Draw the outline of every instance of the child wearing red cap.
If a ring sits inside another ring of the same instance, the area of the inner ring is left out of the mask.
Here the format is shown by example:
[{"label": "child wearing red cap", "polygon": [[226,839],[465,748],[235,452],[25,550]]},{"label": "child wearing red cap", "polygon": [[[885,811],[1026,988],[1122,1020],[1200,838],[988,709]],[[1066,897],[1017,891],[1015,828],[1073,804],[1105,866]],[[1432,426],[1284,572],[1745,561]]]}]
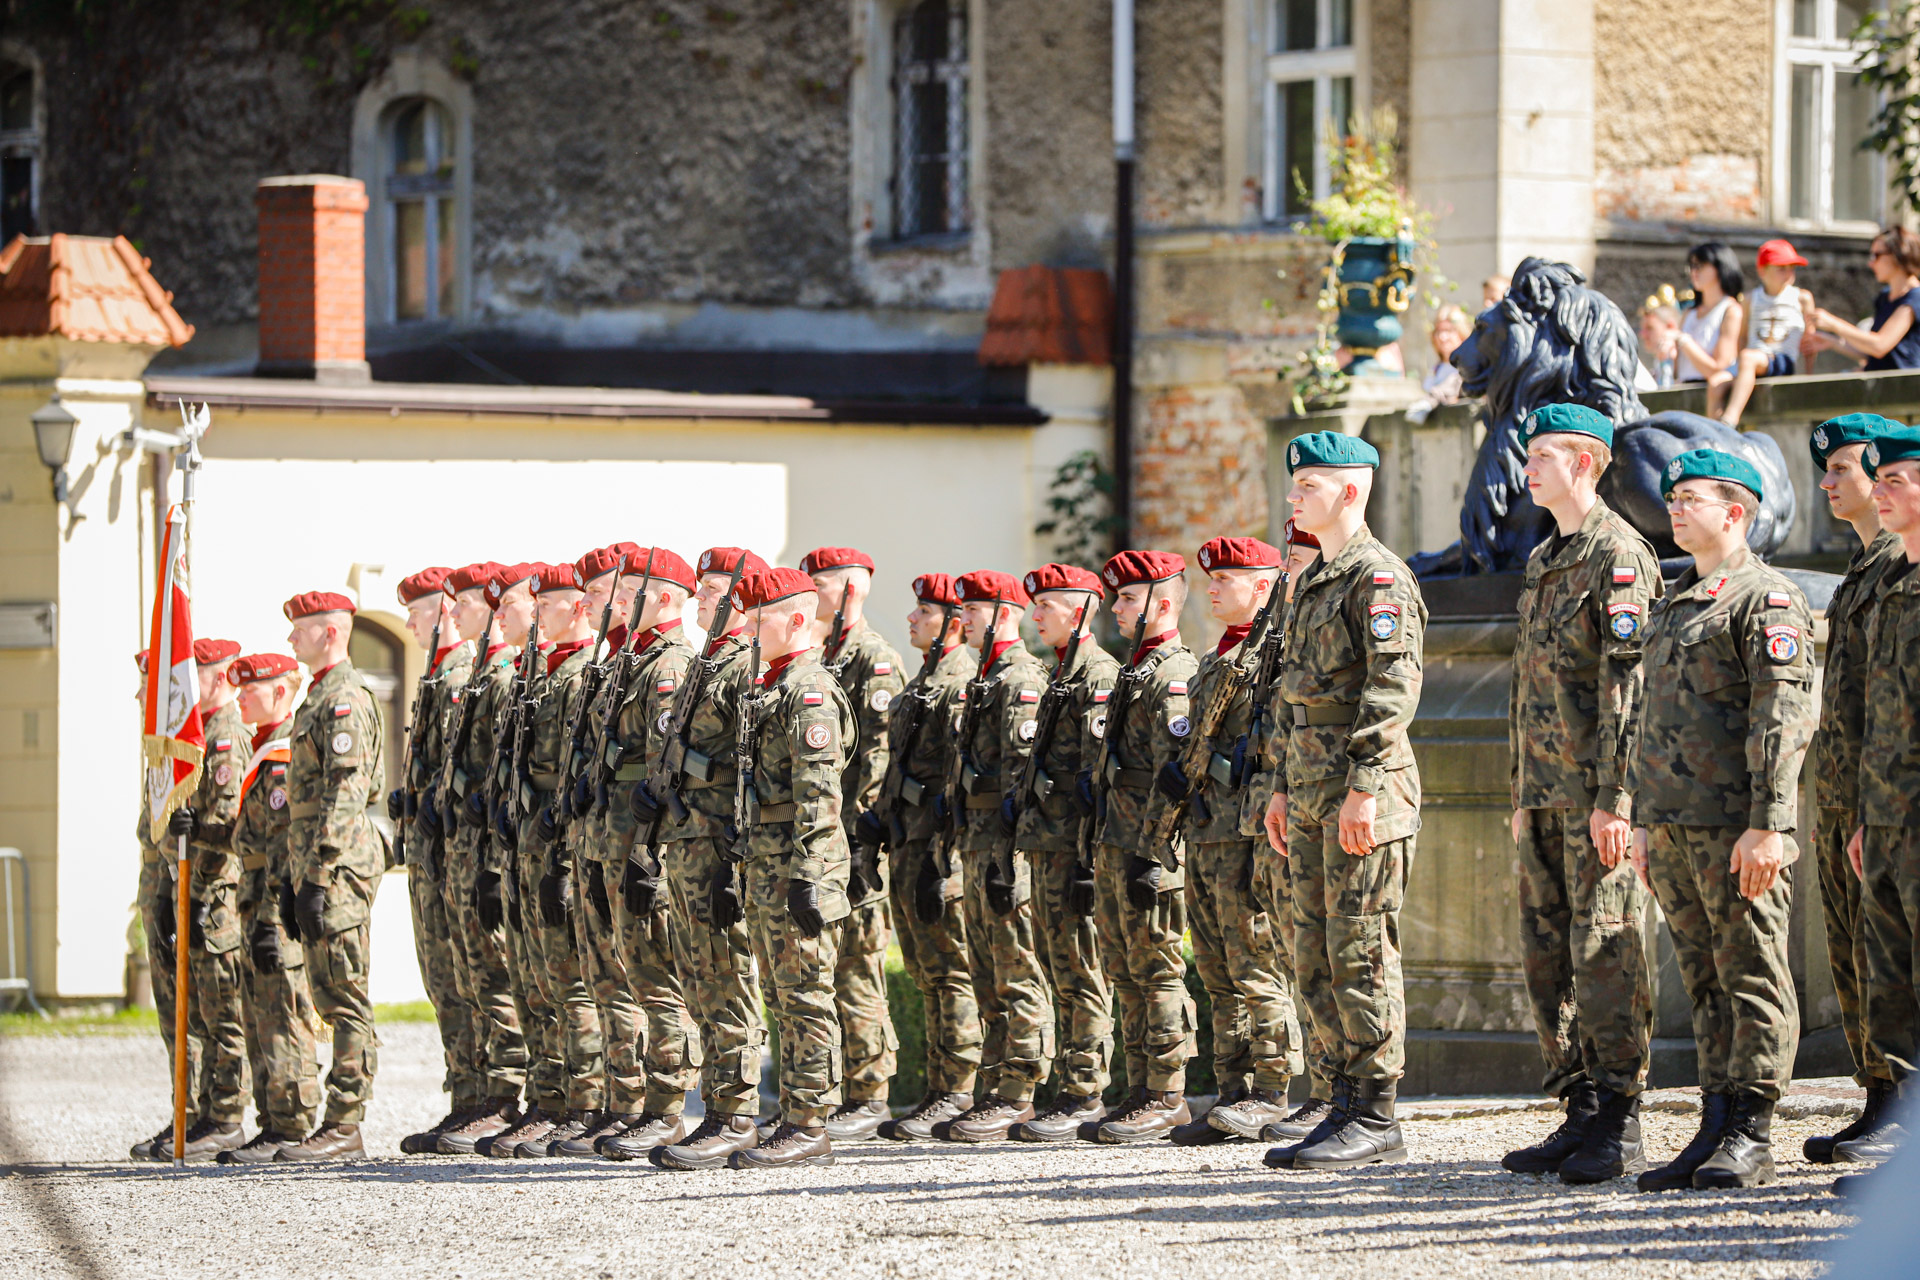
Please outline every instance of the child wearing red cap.
[{"label": "child wearing red cap", "polygon": [[1708,411],[1729,425],[1737,425],[1758,378],[1789,376],[1800,371],[1801,337],[1812,327],[1815,309],[1812,295],[1795,284],[1795,269],[1808,263],[1787,240],[1777,239],[1762,243],[1757,253],[1758,287],[1748,291],[1744,299],[1747,322],[1746,343],[1731,370],[1731,378],[1711,382],[1708,392]]}]

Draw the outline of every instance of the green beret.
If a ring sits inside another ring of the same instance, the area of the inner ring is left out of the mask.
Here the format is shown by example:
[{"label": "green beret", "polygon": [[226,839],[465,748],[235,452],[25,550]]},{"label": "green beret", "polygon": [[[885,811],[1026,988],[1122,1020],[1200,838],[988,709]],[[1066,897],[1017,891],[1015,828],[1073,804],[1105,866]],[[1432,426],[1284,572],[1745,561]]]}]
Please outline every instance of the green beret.
[{"label": "green beret", "polygon": [[1539,435],[1554,433],[1571,433],[1588,435],[1611,448],[1615,424],[1605,415],[1584,405],[1569,403],[1551,403],[1536,409],[1524,422],[1521,434],[1521,444],[1523,448]]},{"label": "green beret", "polygon": [[1888,462],[1920,458],[1920,428],[1892,422],[1888,428],[1869,442],[1863,456],[1864,468],[1869,477],[1878,480],[1878,467]]},{"label": "green beret", "polygon": [[1713,449],[1697,448],[1681,453],[1668,462],[1664,473],[1662,497],[1669,497],[1677,484],[1688,479],[1708,479],[1732,482],[1748,489],[1758,498],[1764,498],[1763,482],[1759,472],[1752,464],[1739,457]]},{"label": "green beret", "polygon": [[1890,429],[1904,428],[1903,424],[1873,413],[1852,413],[1830,419],[1818,425],[1810,436],[1809,450],[1817,470],[1824,471],[1832,453],[1842,447],[1853,444],[1863,444],[1871,441]]},{"label": "green beret", "polygon": [[1302,467],[1361,467],[1378,468],[1380,461],[1378,451],[1371,445],[1357,437],[1334,431],[1322,431],[1297,437],[1288,445],[1287,462],[1289,474]]}]

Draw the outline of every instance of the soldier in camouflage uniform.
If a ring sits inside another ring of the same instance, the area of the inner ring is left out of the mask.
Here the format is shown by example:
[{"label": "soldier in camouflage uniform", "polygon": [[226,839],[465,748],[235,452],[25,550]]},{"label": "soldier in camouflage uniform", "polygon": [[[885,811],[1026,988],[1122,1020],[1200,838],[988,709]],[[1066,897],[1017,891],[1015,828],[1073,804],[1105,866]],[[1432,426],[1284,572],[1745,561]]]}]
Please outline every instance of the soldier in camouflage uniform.
[{"label": "soldier in camouflage uniform", "polygon": [[1813,839],[1832,980],[1857,1082],[1867,1090],[1863,1112],[1837,1133],[1807,1138],[1803,1150],[1808,1160],[1828,1164],[1861,1151],[1862,1139],[1873,1143],[1893,1122],[1887,1112],[1896,1096],[1894,1073],[1864,1030],[1864,931],[1860,924],[1862,884],[1849,865],[1846,846],[1859,822],[1859,778],[1868,681],[1867,632],[1882,581],[1905,561],[1899,536],[1882,527],[1862,458],[1866,445],[1893,423],[1875,414],[1851,414],[1824,422],[1810,434],[1809,447],[1834,522],[1851,524],[1861,541],[1826,609],[1828,633],[1821,683],[1820,718],[1811,747],[1817,801]]},{"label": "soldier in camouflage uniform", "polygon": [[[648,876],[666,875],[671,898],[676,958],[689,1009],[701,1035],[703,1121],[679,1143],[651,1148],[647,1157],[657,1168],[686,1171],[718,1167],[759,1141],[756,1125],[761,1060],[766,1034],[753,943],[737,893],[715,899],[714,881],[730,857],[727,831],[733,820],[735,779],[734,734],[740,701],[755,681],[746,626],[737,616],[719,623],[719,610],[737,569],[749,574],[766,568],[760,557],[739,547],[714,547],[699,557],[696,601],[700,626],[721,632],[710,637],[705,655],[696,660],[668,626],[654,686],[641,685],[639,695],[659,732],[648,739],[649,760],[622,766],[645,775],[669,744],[665,737],[679,682],[687,681],[692,660],[713,663],[711,676],[687,723],[685,759],[675,787],[686,809],[683,817],[669,808],[661,822],[657,850],[633,849],[632,860],[659,859],[639,869]],[[619,1156],[618,1139],[606,1144],[606,1155]],[[635,789],[643,777],[620,785]]]},{"label": "soldier in camouflage uniform", "polygon": [[240,912],[246,940],[245,959],[247,1038],[261,1130],[250,1142],[215,1157],[222,1164],[271,1163],[281,1148],[299,1142],[316,1123],[320,1092],[311,998],[300,939],[280,919],[279,903],[288,868],[288,776],[293,709],[299,680],[295,660],[280,654],[257,654],[237,658],[228,669],[241,719],[252,734],[231,845],[241,864]]},{"label": "soldier in camouflage uniform", "polygon": [[309,669],[311,683],[294,720],[288,776],[290,869],[281,909],[295,919],[305,947],[308,976],[317,1013],[334,1028],[333,1054],[323,1123],[303,1141],[276,1152],[277,1162],[305,1162],[357,1156],[365,1152],[360,1130],[377,1065],[377,1042],[369,993],[369,920],[374,897],[389,856],[384,841],[366,810],[383,780],[383,724],[377,703],[347,656],[355,606],[346,596],[327,592],[307,592],[289,599],[284,610],[292,625],[288,640],[296,658]]},{"label": "soldier in camouflage uniform", "polygon": [[1098,799],[1095,832],[1096,919],[1102,956],[1118,1001],[1130,1095],[1116,1111],[1092,1130],[1090,1137],[1105,1144],[1162,1139],[1192,1118],[1185,1099],[1185,1067],[1197,1049],[1195,1006],[1185,987],[1186,868],[1184,846],[1177,838],[1163,845],[1154,838],[1167,798],[1153,785],[1157,774],[1178,756],[1195,727],[1190,712],[1190,690],[1199,662],[1181,641],[1177,625],[1187,597],[1184,557],[1167,552],[1130,550],[1110,558],[1102,574],[1116,594],[1115,622],[1133,646],[1104,717],[1093,726],[1103,745],[1091,781]]},{"label": "soldier in camouflage uniform", "polygon": [[907,617],[910,642],[924,653],[920,669],[895,701],[888,725],[888,767],[876,804],[854,826],[856,841],[871,846],[884,842],[888,850],[892,914],[905,968],[923,997],[927,1091],[907,1115],[881,1123],[879,1136],[898,1141],[926,1141],[936,1127],[970,1109],[981,1056],[982,1032],[967,951],[961,877],[957,865],[944,874],[932,848],[937,826],[934,801],[948,773],[961,692],[978,667],[973,653],[965,647],[958,592],[949,574],[925,574],[914,579],[915,608]]},{"label": "soldier in camouflage uniform", "polygon": [[[1034,880],[1035,931],[1056,1016],[1056,1096],[1050,1104],[1009,1134],[1022,1141],[1045,1142],[1074,1140],[1081,1125],[1104,1120],[1112,1047],[1111,997],[1094,920],[1093,865],[1082,860],[1080,833],[1087,816],[1077,799],[1080,776],[1091,771],[1099,746],[1099,733],[1120,664],[1091,638],[1105,590],[1097,573],[1054,562],[1026,574],[1023,585],[1033,600],[1033,620],[1041,642],[1053,646],[1056,662],[1052,682],[1066,681],[1057,695],[1065,700],[1035,773],[1034,794],[1015,797],[1019,811],[1016,845],[1030,857]],[[1072,668],[1061,672],[1071,647]]]},{"label": "soldier in camouflage uniform", "polygon": [[1760,473],[1742,458],[1698,448],[1673,458],[1663,476],[1675,542],[1695,559],[1666,597],[1651,604],[1644,640],[1645,706],[1627,783],[1635,805],[1635,861],[1645,867],[1671,933],[1678,967],[1691,1001],[1703,1105],[1699,1132],[1670,1165],[1640,1175],[1642,1190],[1751,1186],[1773,1181],[1769,1125],[1774,1104],[1788,1084],[1798,1039],[1798,1009],[1786,948],[1800,765],[1813,728],[1811,618],[1801,592],[1749,550],[1745,534],[1763,493]]},{"label": "soldier in camouflage uniform", "polygon": [[765,1143],[733,1152],[728,1165],[736,1169],[778,1168],[832,1161],[832,1146],[825,1125],[841,1101],[843,1062],[834,988],[836,925],[851,912],[846,886],[850,861],[839,787],[850,756],[857,744],[858,720],[840,685],[819,659],[810,639],[818,603],[812,580],[795,569],[775,568],[746,574],[735,591],[735,608],[751,613],[754,634],[768,670],[740,713],[740,734],[752,727],[750,752],[741,754],[754,773],[737,781],[736,821],[742,865],[727,865],[716,875],[716,895],[739,889],[758,952],[767,962],[772,1007],[780,1038],[780,1124]]},{"label": "soldier in camouflage uniform", "polygon": [[448,909],[439,829],[421,818],[418,799],[426,794],[428,815],[434,814],[430,789],[441,771],[454,699],[473,674],[472,647],[462,643],[444,585],[453,570],[434,566],[404,578],[396,589],[410,635],[424,652],[438,640],[437,651],[430,651],[413,708],[416,721],[407,728],[408,755],[403,783],[387,797],[388,814],[401,834],[417,958],[424,987],[435,1013],[446,1068],[442,1084],[452,1102],[447,1115],[423,1132],[403,1137],[399,1150],[410,1155],[437,1151],[438,1134],[464,1123],[487,1095],[484,1047],[477,1034],[474,993],[463,985]]},{"label": "soldier in camouflage uniform", "polygon": [[1197,563],[1207,575],[1210,613],[1226,627],[1212,654],[1202,655],[1190,698],[1196,720],[1175,785],[1192,793],[1178,831],[1185,843],[1189,875],[1187,898],[1196,969],[1210,996],[1218,1103],[1202,1118],[1173,1131],[1174,1142],[1184,1145],[1259,1138],[1268,1125],[1286,1122],[1288,1086],[1305,1068],[1289,961],[1279,956],[1279,932],[1265,905],[1268,895],[1255,889],[1261,858],[1254,839],[1242,835],[1242,818],[1253,767],[1244,740],[1250,730],[1255,647],[1277,623],[1285,552],[1258,539],[1217,537],[1198,548]]},{"label": "soldier in camouflage uniform", "polygon": [[1364,518],[1379,454],[1358,438],[1322,431],[1293,440],[1287,450],[1294,520],[1321,543],[1320,558],[1295,586],[1284,622],[1284,656],[1273,748],[1275,790],[1266,817],[1269,841],[1285,860],[1294,921],[1293,959],[1296,982],[1325,1050],[1333,1094],[1332,1107],[1306,1138],[1266,1154],[1269,1167],[1337,1169],[1405,1156],[1393,1105],[1405,1058],[1405,1004],[1400,963],[1399,916],[1419,825],[1420,779],[1407,733],[1420,697],[1425,607],[1408,567],[1372,536]]},{"label": "soldier in camouflage uniform", "polygon": [[[887,1102],[899,1044],[887,1007],[885,957],[891,937],[887,865],[878,846],[853,842],[848,890],[851,912],[838,928],[835,986],[842,1033],[846,1096],[827,1127],[834,1142],[871,1138],[891,1115]],[[821,637],[822,659],[841,684],[858,716],[858,746],[850,752],[841,790],[850,841],[859,816],[873,809],[887,770],[889,709],[906,684],[900,656],[863,617],[874,568],[871,557],[853,548],[821,547],[809,552],[798,567],[813,580],[819,600],[819,624],[831,632],[838,617],[839,631]]]},{"label": "soldier in camouflage uniform", "polygon": [[1658,559],[1642,536],[1598,498],[1595,487],[1611,459],[1612,420],[1585,405],[1549,404],[1531,414],[1521,430],[1533,500],[1555,517],[1557,532],[1534,549],[1526,570],[1509,706],[1513,834],[1519,854],[1522,957],[1547,1071],[1543,1089],[1565,1101],[1566,1119],[1544,1142],[1508,1153],[1502,1164],[1513,1172],[1557,1173],[1568,1183],[1592,1183],[1644,1169],[1638,1102],[1649,1064],[1652,1006],[1643,936],[1647,895],[1628,858],[1631,797],[1625,788],[1626,745],[1639,710],[1641,635],[1649,602],[1661,593]]}]

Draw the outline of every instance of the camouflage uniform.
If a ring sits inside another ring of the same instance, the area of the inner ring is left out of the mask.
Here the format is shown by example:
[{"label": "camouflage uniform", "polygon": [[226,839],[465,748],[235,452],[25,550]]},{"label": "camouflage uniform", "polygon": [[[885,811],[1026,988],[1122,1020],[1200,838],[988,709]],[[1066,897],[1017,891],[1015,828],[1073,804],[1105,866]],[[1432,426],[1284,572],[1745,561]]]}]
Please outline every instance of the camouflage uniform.
[{"label": "camouflage uniform", "polygon": [[[742,825],[745,910],[757,952],[766,959],[771,999],[780,1037],[780,1111],[785,1123],[804,1128],[821,1125],[841,1101],[843,1058],[832,981],[835,970],[836,925],[851,913],[846,891],[849,851],[843,824],[840,778],[857,740],[857,719],[839,684],[810,649],[769,670],[763,691],[751,694],[758,730],[754,783]],[[788,902],[790,884],[797,880],[817,885],[819,913],[828,926],[815,938],[806,937],[792,918]]]},{"label": "camouflage uniform", "polygon": [[[471,989],[462,986],[463,968],[456,960],[456,944],[448,911],[441,843],[416,820],[408,824],[403,840],[416,952],[424,986],[436,1016],[446,1068],[442,1086],[456,1111],[474,1106],[487,1096],[484,1045],[476,1025],[477,1006]],[[409,784],[424,794],[439,775],[445,755],[454,697],[473,675],[472,646],[460,643],[439,656],[419,699],[417,713],[421,718],[417,756],[408,762]]]},{"label": "camouflage uniform", "polygon": [[584,696],[589,641],[555,648],[542,655],[542,673],[531,718],[525,782],[532,795],[522,814],[518,835],[518,871],[522,900],[520,916],[527,942],[533,980],[552,1015],[547,1022],[550,1038],[542,1051],[560,1063],[564,1081],[566,1111],[598,1111],[606,1105],[606,1045],[598,1010],[585,982],[572,916],[581,909],[582,885],[575,883],[573,900],[558,922],[549,922],[541,908],[538,884],[557,865],[572,871],[564,833],[554,843],[541,838],[538,828],[543,809],[557,803],[564,738],[577,701]]},{"label": "camouflage uniform", "polygon": [[1859,783],[1859,817],[1863,826],[1861,908],[1864,968],[1864,1034],[1897,1083],[1907,1081],[1920,1058],[1920,970],[1915,969],[1916,936],[1920,934],[1920,797],[1920,635],[1920,577],[1904,557],[1882,575],[1863,657],[1868,676]]},{"label": "camouflage uniform", "polygon": [[[961,789],[948,802],[959,806],[956,848],[962,865],[965,926],[973,988],[982,1016],[984,1039],[980,1073],[987,1092],[1016,1104],[1030,1101],[1054,1060],[1054,1020],[1046,972],[1035,936],[1030,860],[1014,838],[1003,833],[999,812],[1002,795],[1016,782],[1035,735],[1035,713],[1047,682],[1045,669],[1016,638],[959,694],[963,702],[978,696],[986,700],[974,711],[971,739],[957,744],[962,754]],[[995,859],[1012,882],[1015,907],[1003,917],[988,901],[987,876]]]},{"label": "camouflage uniform", "polygon": [[[286,933],[279,908],[282,885],[288,883],[288,764],[280,760],[262,759],[246,789],[233,830],[232,846],[241,863],[240,912],[245,936],[250,938],[258,922],[265,921],[276,935],[281,963],[270,971],[256,965],[250,947],[242,947],[247,993],[247,1039],[260,1124],[288,1137],[303,1135],[315,1128],[320,1097],[312,999],[307,980],[304,951],[297,936]],[[256,754],[274,745],[287,750],[292,729],[292,718],[272,727]]]},{"label": "camouflage uniform", "polygon": [[205,718],[206,753],[195,797],[196,831],[189,848],[192,870],[189,961],[191,1007],[189,1011],[190,1035],[202,1044],[201,1082],[205,1099],[201,1117],[226,1125],[242,1121],[247,1099],[248,1061],[239,909],[239,866],[231,851],[232,826],[237,814],[249,733],[240,720],[237,702],[230,700]]},{"label": "camouflage uniform", "polygon": [[1121,673],[1113,702],[1129,701],[1122,725],[1114,726],[1108,716],[1096,713],[1091,728],[1104,742],[1099,788],[1103,807],[1096,831],[1096,920],[1102,957],[1117,997],[1130,1087],[1161,1093],[1184,1093],[1186,1064],[1197,1050],[1197,1012],[1186,987],[1182,939],[1186,929],[1185,852],[1177,843],[1171,854],[1177,865],[1163,870],[1155,906],[1144,913],[1127,899],[1127,879],[1134,856],[1160,861],[1164,851],[1154,847],[1154,829],[1167,802],[1153,786],[1156,773],[1177,755],[1193,729],[1188,692],[1199,667],[1196,657],[1172,634],[1150,641],[1135,663]]},{"label": "camouflage uniform", "polygon": [[[169,1081],[173,1080],[176,1020],[176,961],[174,952],[164,946],[161,939],[174,931],[176,871],[176,853],[173,839],[166,839],[167,849],[153,843],[147,802],[143,794],[136,826],[142,861],[137,894],[148,951],[150,978],[160,1032],[169,1062]],[[207,1103],[204,1037],[195,1032],[195,1015],[189,1008],[186,1122],[191,1125],[204,1113]],[[163,897],[167,914],[164,926],[159,915]],[[193,961],[190,948],[188,957],[190,969]],[[190,902],[190,912],[198,905]]]},{"label": "camouflage uniform", "polygon": [[1513,808],[1527,812],[1518,845],[1523,963],[1546,1068],[1543,1090],[1557,1097],[1583,1081],[1629,1096],[1643,1090],[1649,1061],[1652,1007],[1643,935],[1647,895],[1628,857],[1606,870],[1591,840],[1590,815],[1596,809],[1631,819],[1631,795],[1625,790],[1626,750],[1641,696],[1641,633],[1649,601],[1662,593],[1658,560],[1644,538],[1597,499],[1576,534],[1548,539],[1535,548],[1526,566],[1508,714]]},{"label": "camouflage uniform", "polygon": [[[1787,926],[1793,875],[1786,865],[1767,892],[1749,903],[1728,865],[1734,844],[1746,829],[1791,833],[1796,828],[1799,769],[1813,727],[1811,622],[1801,592],[1742,546],[1704,580],[1689,567],[1665,598],[1652,603],[1644,641],[1645,706],[1628,780],[1638,824],[1650,830],[1649,877],[1671,933],[1680,973],[1691,1000],[1701,1087],[1708,1093],[1754,1092],[1775,1100],[1785,1091],[1798,1042],[1798,1008],[1787,955]],[[1798,856],[1791,834],[1783,836],[1787,863]]]},{"label": "camouflage uniform", "polygon": [[1100,1097],[1109,1083],[1112,1034],[1111,998],[1094,920],[1082,916],[1070,906],[1070,884],[1079,859],[1078,838],[1083,816],[1073,797],[1080,774],[1092,768],[1100,744],[1094,726],[1104,713],[1119,672],[1119,663],[1088,636],[1080,640],[1063,707],[1036,778],[1036,790],[1045,794],[1021,798],[1022,810],[1016,845],[1031,857],[1035,879],[1035,928],[1057,1021],[1056,1081],[1061,1094],[1081,1098]]},{"label": "camouflage uniform", "polygon": [[357,1124],[363,1119],[377,1065],[377,1042],[368,990],[369,918],[379,879],[386,869],[386,847],[366,808],[383,783],[383,725],[377,703],[351,663],[345,658],[313,680],[294,719],[288,780],[290,881],[297,887],[314,884],[325,889],[324,937],[304,939],[308,974],[317,1014],[333,1026],[334,1041],[324,1121],[328,1124]]},{"label": "camouflage uniform", "polygon": [[[1407,733],[1420,697],[1426,608],[1410,571],[1363,525],[1331,560],[1319,559],[1302,574],[1286,613],[1278,724],[1272,740],[1276,787],[1287,795],[1287,891],[1292,898],[1294,975],[1324,1051],[1324,1072],[1356,1080],[1396,1082],[1404,1072],[1406,1022],[1398,919],[1420,824],[1420,778]],[[1358,858],[1340,849],[1338,813],[1350,790],[1376,797],[1373,851]]]},{"label": "camouflage uniform", "polygon": [[[682,795],[688,809],[686,820],[662,819],[660,857],[672,899],[675,958],[690,1013],[700,1033],[702,1099],[709,1114],[732,1116],[757,1114],[761,1059],[766,1040],[752,934],[745,920],[723,930],[714,927],[709,908],[710,887],[724,860],[727,827],[732,823],[734,791],[734,734],[740,697],[755,675],[749,670],[750,648],[736,633],[723,638],[711,657],[718,664],[688,725],[689,765]],[[683,680],[687,659],[667,653],[658,661],[677,664]],[[673,667],[664,665],[656,674],[655,689]],[[670,709],[671,690],[653,715]],[[658,734],[650,742],[650,750],[665,749]]]},{"label": "camouflage uniform", "polygon": [[[1221,1097],[1245,1093],[1250,1087],[1282,1093],[1305,1067],[1289,957],[1281,958],[1277,931],[1262,894],[1255,893],[1260,841],[1246,838],[1240,831],[1245,788],[1232,786],[1233,745],[1247,732],[1253,696],[1250,685],[1239,677],[1238,664],[1249,660],[1243,639],[1201,658],[1189,701],[1204,717],[1194,728],[1204,732],[1206,711],[1220,696],[1228,699],[1207,743],[1206,771],[1187,779],[1197,789],[1182,826],[1189,870],[1187,897],[1195,966],[1211,1001],[1215,1077]],[[1228,681],[1237,685],[1223,694]]]},{"label": "camouflage uniform", "polygon": [[461,986],[472,1002],[475,1038],[486,1067],[485,1097],[499,1099],[519,1096],[528,1079],[528,1049],[509,965],[507,928],[487,928],[480,920],[474,892],[483,855],[495,870],[504,871],[504,855],[494,855],[488,831],[455,818],[472,792],[485,790],[513,679],[515,651],[495,643],[457,695],[457,701],[473,699],[464,753],[450,762],[437,801],[444,831],[442,885],[450,930],[457,945],[456,958],[463,976]]},{"label": "camouflage uniform", "polygon": [[1865,931],[1861,923],[1863,885],[1852,869],[1845,849],[1859,823],[1859,778],[1869,676],[1867,650],[1868,633],[1878,592],[1887,574],[1905,562],[1900,537],[1883,529],[1872,542],[1857,550],[1826,609],[1828,636],[1822,673],[1820,719],[1811,747],[1817,803],[1813,841],[1820,884],[1831,973],[1842,1024],[1859,1084],[1894,1079],[1885,1058],[1864,1030]]},{"label": "camouflage uniform", "polygon": [[[835,987],[842,1037],[847,1104],[886,1098],[895,1070],[899,1042],[886,1005],[885,957],[892,934],[888,903],[887,863],[874,856],[873,880],[851,903],[850,915],[839,925]],[[875,804],[886,773],[889,748],[888,729],[890,707],[905,686],[900,656],[864,618],[852,626],[835,658],[834,671],[857,714],[859,747],[850,753],[842,784],[843,810],[849,826],[857,815]]]}]

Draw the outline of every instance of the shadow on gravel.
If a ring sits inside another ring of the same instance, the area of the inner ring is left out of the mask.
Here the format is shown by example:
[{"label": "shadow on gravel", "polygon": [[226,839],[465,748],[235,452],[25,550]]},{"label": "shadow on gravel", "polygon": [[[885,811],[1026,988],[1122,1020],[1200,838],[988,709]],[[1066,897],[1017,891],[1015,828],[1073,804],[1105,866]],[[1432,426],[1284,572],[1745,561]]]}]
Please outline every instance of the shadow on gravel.
[{"label": "shadow on gravel", "polygon": [[[31,1173],[44,1166],[16,1163],[18,1149],[9,1123],[7,1107],[0,1106],[0,1162],[0,1175],[18,1185],[29,1212],[51,1246],[50,1252],[64,1270],[85,1280],[103,1280],[106,1274],[98,1257],[62,1201],[56,1189],[43,1179],[33,1177],[15,1178],[15,1173]],[[19,1224],[9,1224],[9,1231],[19,1231]]]}]

